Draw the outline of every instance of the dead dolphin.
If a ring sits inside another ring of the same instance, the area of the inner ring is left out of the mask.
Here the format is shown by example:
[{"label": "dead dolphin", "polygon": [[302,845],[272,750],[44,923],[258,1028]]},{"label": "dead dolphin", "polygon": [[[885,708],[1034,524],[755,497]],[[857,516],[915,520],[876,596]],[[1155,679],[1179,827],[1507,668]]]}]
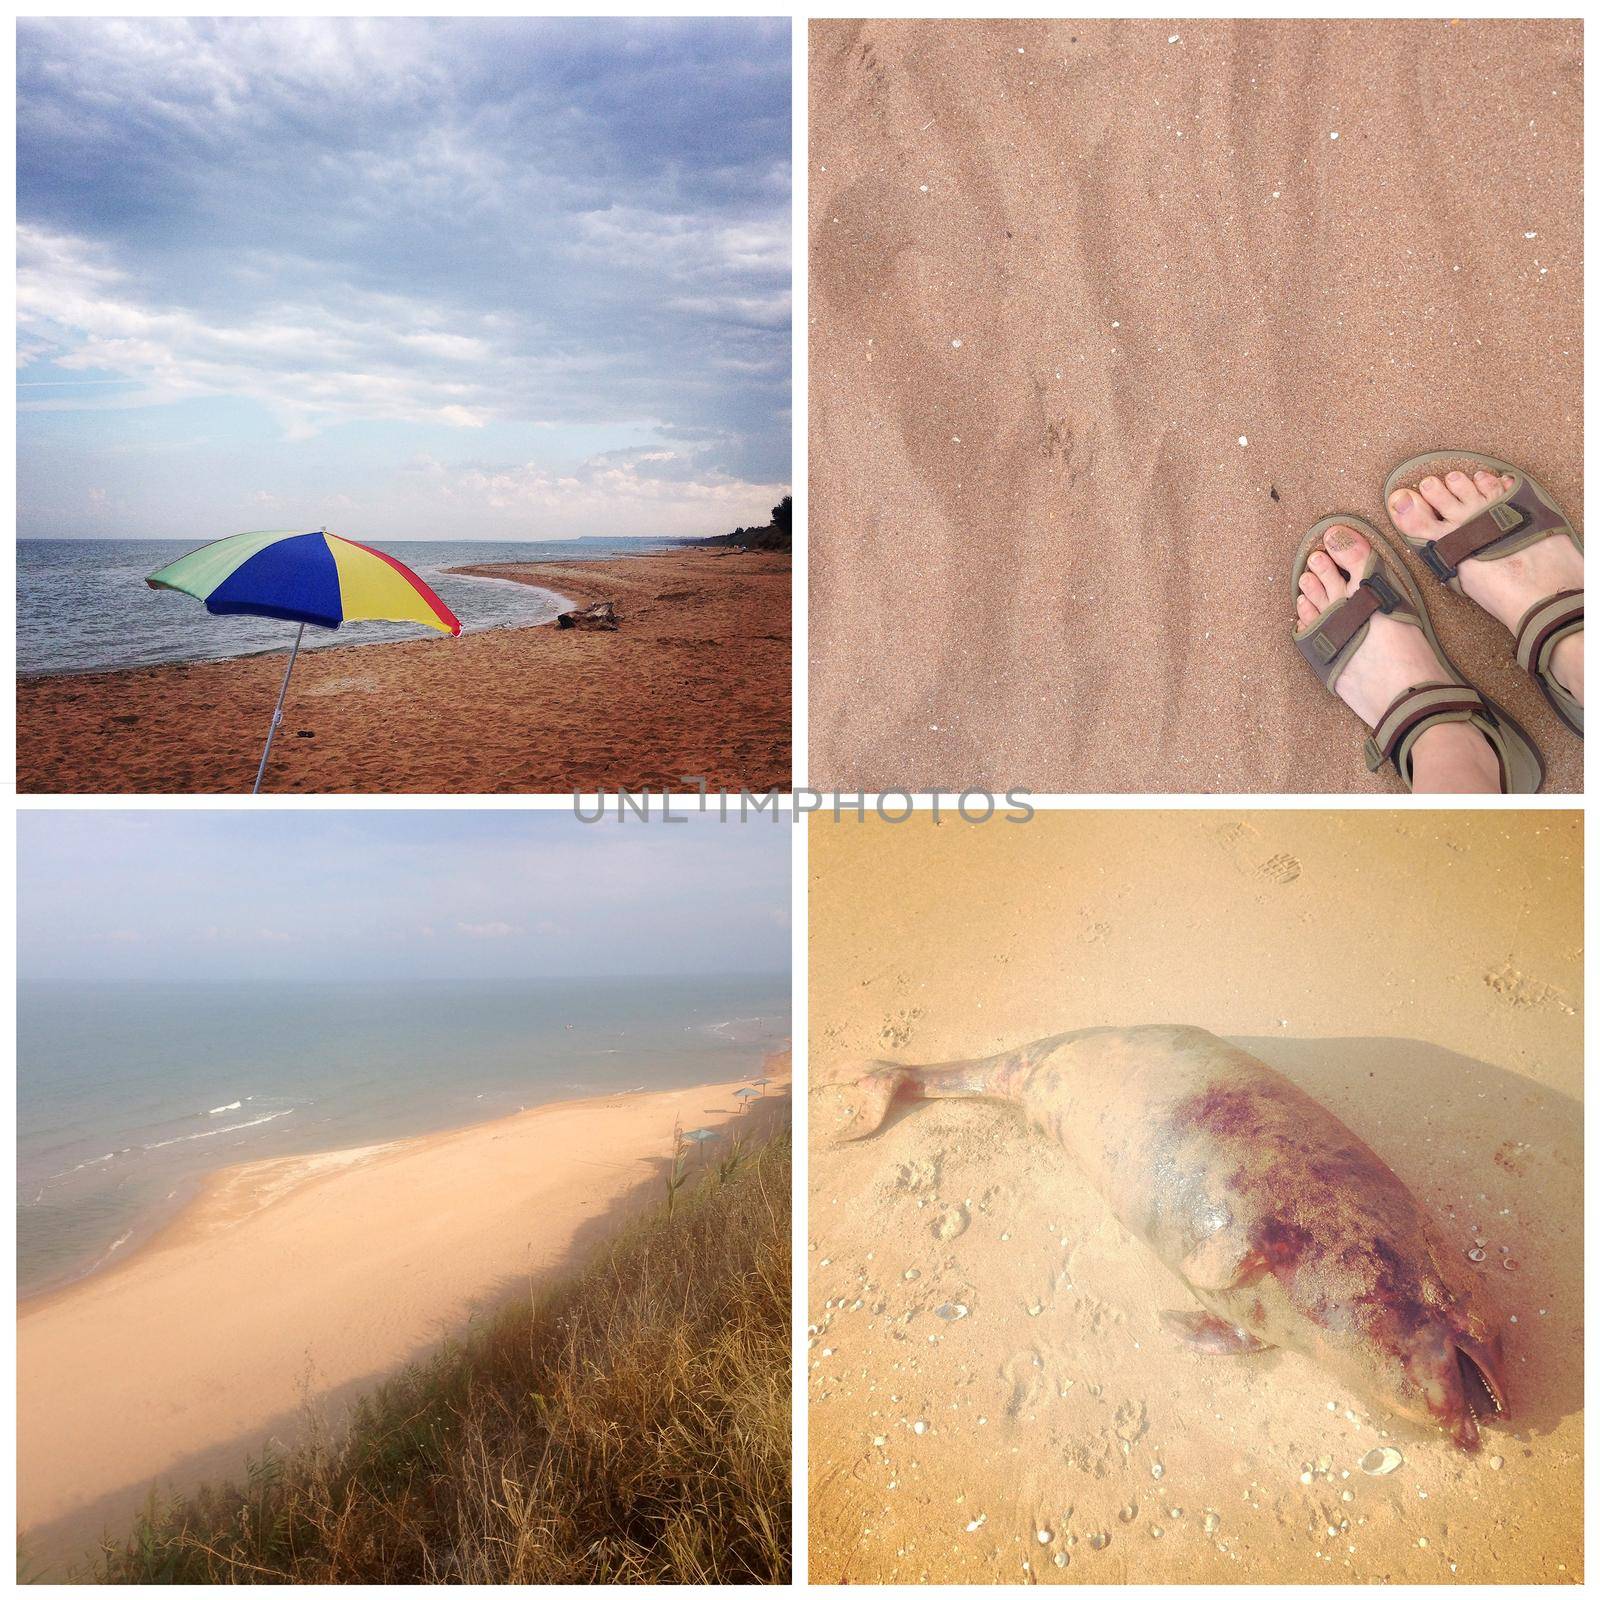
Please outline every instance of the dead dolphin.
[{"label": "dead dolphin", "polygon": [[1166,1316],[1193,1348],[1212,1353],[1247,1352],[1275,1346],[1302,1352],[1404,1417],[1439,1423],[1465,1451],[1479,1448],[1479,1415],[1507,1411],[1500,1332],[1476,1305],[1469,1277],[1435,1241],[1420,1205],[1386,1164],[1337,1118],[1268,1065],[1200,1028],[1182,1026],[1086,1029],[1048,1038],[988,1059],[921,1067],[876,1063],[853,1085],[862,1098],[845,1137],[861,1138],[878,1129],[895,1098],[979,1097],[1014,1102],[1033,1126],[1063,1146],[1123,1223],[1186,1283],[1205,1311]]}]

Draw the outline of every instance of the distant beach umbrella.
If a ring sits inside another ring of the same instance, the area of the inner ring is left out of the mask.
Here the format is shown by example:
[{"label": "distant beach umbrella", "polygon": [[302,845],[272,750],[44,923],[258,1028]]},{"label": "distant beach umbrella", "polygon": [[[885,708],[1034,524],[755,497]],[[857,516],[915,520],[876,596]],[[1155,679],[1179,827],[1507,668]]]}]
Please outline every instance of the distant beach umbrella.
[{"label": "distant beach umbrella", "polygon": [[747,1103],[751,1099],[761,1097],[761,1091],[752,1087],[746,1087],[736,1091],[736,1097]]},{"label": "distant beach umbrella", "polygon": [[201,600],[212,614],[248,614],[299,623],[252,792],[259,790],[306,625],[335,629],[347,622],[374,620],[418,623],[453,636],[461,634],[460,622],[418,576],[392,556],[319,529],[313,532],[281,531],[247,533],[221,539],[186,555],[146,578],[150,587],[171,589]]},{"label": "distant beach umbrella", "polygon": [[686,1142],[691,1142],[700,1147],[700,1160],[704,1159],[704,1144],[719,1137],[716,1132],[703,1128],[681,1132],[681,1139]]}]

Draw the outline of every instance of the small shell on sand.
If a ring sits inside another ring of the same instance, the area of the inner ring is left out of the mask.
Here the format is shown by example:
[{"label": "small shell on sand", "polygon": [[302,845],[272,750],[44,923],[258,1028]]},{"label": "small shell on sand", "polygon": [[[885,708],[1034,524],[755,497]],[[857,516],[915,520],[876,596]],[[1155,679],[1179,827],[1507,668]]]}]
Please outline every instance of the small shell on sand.
[{"label": "small shell on sand", "polygon": [[948,1321],[958,1320],[968,1315],[968,1309],[964,1304],[945,1302],[934,1309],[935,1316]]},{"label": "small shell on sand", "polygon": [[1219,1514],[1213,1510],[1208,1510],[1203,1519],[1203,1529],[1207,1534],[1215,1533],[1220,1527],[1221,1518]]},{"label": "small shell on sand", "polygon": [[1399,1451],[1391,1447],[1383,1446],[1368,1451],[1360,1460],[1358,1464],[1361,1470],[1368,1475],[1381,1476],[1391,1473],[1403,1464],[1403,1457]]},{"label": "small shell on sand", "polygon": [[1110,1534],[1102,1531],[1090,1535],[1088,1541],[1092,1549],[1097,1551],[1105,1549],[1110,1541]]},{"label": "small shell on sand", "polygon": [[1487,1257],[1486,1251],[1481,1248],[1474,1248],[1466,1251],[1466,1258],[1475,1263],[1482,1263]]}]

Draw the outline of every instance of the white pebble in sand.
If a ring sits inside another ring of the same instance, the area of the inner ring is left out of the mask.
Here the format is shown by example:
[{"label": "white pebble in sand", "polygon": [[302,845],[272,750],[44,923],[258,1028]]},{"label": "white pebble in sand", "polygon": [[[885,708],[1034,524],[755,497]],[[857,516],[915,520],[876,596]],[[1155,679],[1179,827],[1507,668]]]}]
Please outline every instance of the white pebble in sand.
[{"label": "white pebble in sand", "polygon": [[1335,131],[1329,133],[1330,140],[1337,141],[1340,136],[1339,132]]},{"label": "white pebble in sand", "polygon": [[1528,240],[1536,239],[1537,235],[1536,232],[1529,231],[1524,233],[1524,238]]},{"label": "white pebble in sand", "polygon": [[961,348],[962,342],[960,339],[954,339],[950,342],[953,349],[957,349]]},{"label": "white pebble in sand", "polygon": [[1242,435],[1238,437],[1238,443],[1240,447],[1247,447],[1249,442],[1247,436]]}]

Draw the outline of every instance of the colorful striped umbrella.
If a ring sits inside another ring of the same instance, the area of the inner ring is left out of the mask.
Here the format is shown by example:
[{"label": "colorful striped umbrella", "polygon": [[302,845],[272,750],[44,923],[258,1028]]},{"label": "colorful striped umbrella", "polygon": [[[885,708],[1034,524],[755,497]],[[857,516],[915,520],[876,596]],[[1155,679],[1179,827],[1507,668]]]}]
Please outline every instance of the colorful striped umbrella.
[{"label": "colorful striped umbrella", "polygon": [[147,577],[150,587],[171,589],[200,599],[213,614],[249,614],[299,623],[253,790],[259,790],[306,624],[335,630],[346,622],[365,620],[413,622],[457,636],[461,624],[424,582],[400,562],[378,550],[319,530],[313,532],[279,531],[240,534],[208,544]]}]

